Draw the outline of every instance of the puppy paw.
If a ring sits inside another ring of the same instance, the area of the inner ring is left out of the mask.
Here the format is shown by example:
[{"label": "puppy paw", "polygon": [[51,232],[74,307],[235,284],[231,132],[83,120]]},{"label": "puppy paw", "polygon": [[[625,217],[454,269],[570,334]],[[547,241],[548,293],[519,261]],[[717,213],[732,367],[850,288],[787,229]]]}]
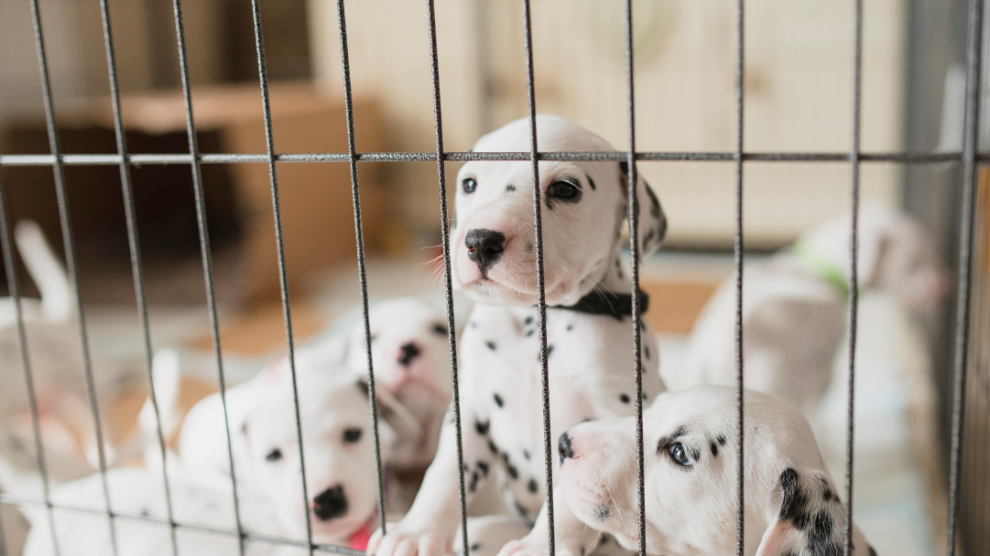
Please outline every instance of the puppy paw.
[{"label": "puppy paw", "polygon": [[[549,556],[549,545],[548,538],[543,534],[536,535],[531,534],[519,540],[508,542],[499,552],[498,556]],[[578,555],[567,546],[561,543],[559,535],[556,540],[555,552],[555,556],[576,556]]]},{"label": "puppy paw", "polygon": [[434,528],[410,524],[403,521],[398,523],[389,523],[387,529],[388,533],[383,535],[380,528],[373,534],[369,541],[367,551],[367,556],[443,556],[451,553],[453,541],[451,534],[446,534]]}]

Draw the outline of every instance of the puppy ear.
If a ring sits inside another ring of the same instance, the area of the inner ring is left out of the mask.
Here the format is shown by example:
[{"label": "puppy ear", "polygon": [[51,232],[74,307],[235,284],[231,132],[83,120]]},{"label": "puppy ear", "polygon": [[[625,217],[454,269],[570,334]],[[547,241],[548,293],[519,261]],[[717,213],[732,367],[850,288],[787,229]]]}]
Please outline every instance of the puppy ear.
[{"label": "puppy ear", "polygon": [[[393,429],[395,433],[408,442],[417,443],[424,433],[419,422],[405,406],[384,389],[376,388],[376,395],[378,402],[378,413],[382,420]],[[355,382],[361,393],[370,400],[370,387],[366,379],[362,377]]]},{"label": "puppy ear", "polygon": [[763,536],[756,556],[775,556],[831,554],[843,554],[845,514],[844,507],[835,492],[834,486],[827,475],[819,471],[799,471],[789,467],[781,473],[771,497],[775,504],[779,503],[775,516]]},{"label": "puppy ear", "polygon": [[[636,186],[636,192],[638,203],[638,231],[639,252],[640,256],[644,257],[657,250],[661,245],[666,233],[667,223],[665,215],[655,193],[645,181],[637,167]],[[624,161],[619,163],[620,183],[624,196],[628,195],[629,168],[628,163]]]}]

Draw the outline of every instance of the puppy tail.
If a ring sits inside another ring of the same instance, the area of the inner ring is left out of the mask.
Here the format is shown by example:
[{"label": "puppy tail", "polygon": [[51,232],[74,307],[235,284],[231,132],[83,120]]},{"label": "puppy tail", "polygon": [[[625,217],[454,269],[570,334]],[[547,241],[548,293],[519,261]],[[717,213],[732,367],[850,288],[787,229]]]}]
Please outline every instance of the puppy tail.
[{"label": "puppy tail", "polygon": [[[779,510],[761,540],[755,556],[796,556],[839,555],[844,554],[845,536],[845,509],[830,478],[826,473],[816,470],[798,471],[788,466],[781,474],[776,486],[773,498],[780,501]],[[873,549],[869,546],[861,532],[854,525],[853,556],[875,556]]]},{"label": "puppy tail", "polygon": [[64,266],[57,257],[38,224],[31,220],[21,220],[16,225],[14,234],[19,253],[32,279],[40,291],[42,298],[42,310],[46,319],[53,321],[62,321],[68,319],[72,312],[72,295]]}]

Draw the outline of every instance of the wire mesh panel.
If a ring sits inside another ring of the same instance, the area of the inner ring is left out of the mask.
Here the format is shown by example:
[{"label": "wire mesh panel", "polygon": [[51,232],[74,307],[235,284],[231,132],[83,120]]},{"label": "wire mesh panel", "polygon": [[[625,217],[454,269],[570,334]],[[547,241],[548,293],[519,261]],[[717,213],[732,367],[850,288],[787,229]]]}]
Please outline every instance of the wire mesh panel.
[{"label": "wire mesh panel", "polygon": [[[248,540],[297,546],[307,550],[354,554],[359,551],[314,543],[312,525],[307,518],[305,542],[248,533],[242,524],[228,410],[210,241],[200,165],[267,163],[278,261],[281,304],[294,402],[295,428],[303,478],[306,472],[295,358],[295,344],[280,203],[278,169],[280,163],[348,163],[356,238],[363,332],[367,353],[376,467],[378,513],[384,530],[387,523],[377,397],[371,349],[372,342],[359,173],[359,162],[433,162],[437,163],[440,229],[458,469],[464,465],[445,162],[522,161],[532,163],[533,208],[543,434],[549,553],[555,554],[553,454],[551,432],[551,375],[548,364],[547,325],[540,161],[608,161],[628,164],[627,182],[632,308],[631,313],[637,466],[638,550],[647,554],[646,490],[643,418],[643,384],[639,230],[640,204],[637,193],[637,161],[723,162],[733,164],[735,211],[733,267],[735,300],[734,340],[737,399],[737,554],[745,554],[745,446],[743,290],[744,248],[743,195],[745,162],[808,162],[849,164],[851,218],[846,326],[849,332],[845,474],[845,552],[853,552],[854,409],[859,291],[858,226],[861,164],[935,164],[958,161],[963,165],[959,271],[949,483],[948,556],[954,555],[959,542],[962,479],[973,477],[963,473],[967,424],[967,371],[970,367],[970,324],[976,188],[980,165],[989,159],[978,151],[980,112],[983,0],[971,0],[968,12],[966,118],[963,152],[918,153],[904,152],[865,153],[860,150],[864,2],[856,0],[851,24],[854,28],[852,139],[850,152],[746,152],[745,147],[745,1],[735,3],[735,149],[725,152],[662,152],[637,150],[634,48],[632,0],[625,1],[624,23],[628,149],[615,152],[542,152],[538,151],[536,90],[531,13],[530,0],[521,0],[525,57],[529,151],[514,152],[445,152],[435,7],[433,0],[426,0],[436,152],[357,152],[344,0],[336,0],[348,143],[347,153],[278,153],[274,141],[260,0],[251,0],[266,152],[250,154],[200,154],[193,108],[181,1],[172,0],[189,152],[177,154],[129,153],[121,113],[119,83],[108,0],[100,0],[116,148],[115,154],[63,154],[60,148],[39,1],[31,3],[50,154],[0,156],[0,166],[50,166],[53,171],[68,272],[73,291],[89,406],[95,430],[105,512],[113,554],[117,556],[115,524],[120,520],[137,520],[169,527],[172,553],[178,556],[177,529],[189,529],[238,538],[241,555]],[[111,507],[104,443],[79,282],[64,172],[64,166],[118,166],[122,185],[129,252],[146,370],[151,377],[152,347],[131,170],[136,165],[188,164],[192,175],[208,314],[224,419],[235,519],[234,530],[178,522],[172,512],[166,449],[153,379],[150,399],[154,409],[168,519],[118,513]],[[47,470],[9,230],[8,211],[0,181],[0,237],[10,294],[16,311],[17,330],[43,490],[41,500],[2,494],[3,504],[44,506],[53,536],[56,532]],[[465,556],[470,552],[464,474],[459,473],[459,506]],[[310,497],[303,479],[301,502],[305,516],[310,512]],[[90,513],[97,510],[59,506],[61,510]]]}]

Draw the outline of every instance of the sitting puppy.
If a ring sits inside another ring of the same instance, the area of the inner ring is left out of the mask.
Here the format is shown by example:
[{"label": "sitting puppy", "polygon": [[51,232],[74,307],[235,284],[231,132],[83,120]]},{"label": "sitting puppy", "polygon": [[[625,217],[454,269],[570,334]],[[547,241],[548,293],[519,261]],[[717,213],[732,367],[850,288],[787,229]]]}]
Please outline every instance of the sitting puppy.
[{"label": "sitting puppy", "polygon": [[[701,387],[681,392],[661,394],[644,414],[646,545],[648,554],[729,556],[736,554],[737,478],[737,434],[736,391],[726,387]],[[845,511],[807,421],[787,404],[769,395],[749,391],[745,392],[745,525],[744,554],[762,556],[838,556],[843,554],[845,541]],[[637,471],[634,418],[582,423],[559,437],[561,460],[559,490],[573,513],[590,527],[613,536],[626,549],[637,550],[639,541]],[[876,556],[860,531],[854,527],[854,556]]]},{"label": "sitting puppy", "polygon": [[[846,330],[847,279],[849,266],[850,216],[846,215],[828,222],[804,235],[795,245],[764,262],[746,264],[744,272],[743,313],[746,387],[778,395],[801,409],[810,419],[831,381],[833,362]],[[910,308],[919,312],[931,311],[947,291],[947,279],[925,232],[905,215],[877,206],[866,206],[860,210],[858,266],[859,288],[888,291]],[[687,370],[679,387],[709,384],[736,385],[734,328],[735,314],[735,279],[730,277],[719,288],[701,314],[689,340]]]},{"label": "sitting puppy", "polygon": [[[462,165],[458,178],[455,225],[451,231],[451,264],[454,287],[477,301],[459,344],[464,469],[458,469],[456,433],[449,420],[443,427],[437,455],[406,518],[372,537],[368,550],[382,556],[434,556],[451,551],[459,517],[457,474],[463,472],[469,501],[492,474],[500,474],[508,504],[523,523],[537,525],[524,539],[507,545],[508,551],[547,552],[547,532],[540,352],[538,328],[536,259],[534,240],[532,165],[528,162],[474,161]],[[628,209],[627,166],[614,162],[545,162],[540,165],[546,284],[548,360],[552,413],[551,428],[555,435],[584,420],[631,415],[635,412],[630,287],[620,261],[622,229]],[[539,151],[614,151],[607,142],[566,119],[546,115],[537,117]],[[658,247],[665,231],[665,220],[657,199],[640,176],[636,186],[640,210],[638,236],[643,257]],[[474,146],[474,152],[529,150],[529,120],[518,120],[484,137]],[[655,340],[644,321],[642,331],[643,396],[649,400],[662,391]],[[560,503],[555,509],[558,552],[570,547],[575,554],[588,529]]]},{"label": "sitting puppy", "polygon": [[[385,300],[375,305],[369,311],[371,338],[371,352],[378,394],[390,396],[407,409],[417,421],[422,432],[418,440],[397,436],[393,446],[383,446],[386,464],[395,469],[424,468],[432,461],[436,451],[444,415],[452,397],[450,378],[448,331],[446,319],[436,308],[419,298],[408,297]],[[365,378],[368,373],[368,354],[364,326],[353,327],[347,347],[347,366]]]},{"label": "sitting puppy", "polygon": [[[116,552],[114,550],[106,517],[101,476],[97,474],[66,484],[53,491],[52,500],[56,505],[93,510],[88,512],[55,509],[54,521],[58,550],[53,546],[51,525],[44,511],[37,507],[21,507],[32,525],[22,556],[49,556],[60,553],[82,556],[111,556],[115,554],[137,556],[171,556],[173,552],[163,481],[159,473],[140,468],[116,468],[107,471],[112,510],[119,515],[151,518],[160,521],[156,524],[121,517],[114,521]],[[212,528],[237,531],[231,491],[206,487],[202,483],[176,473],[171,473],[169,485],[173,514],[177,522]],[[237,534],[226,536],[200,530],[179,527],[175,531],[178,554],[186,556],[234,556],[240,554]],[[286,536],[269,504],[248,493],[239,498],[241,522],[245,532],[280,537]],[[247,542],[245,554],[251,556],[302,556],[307,553],[304,549],[261,542]]]}]

